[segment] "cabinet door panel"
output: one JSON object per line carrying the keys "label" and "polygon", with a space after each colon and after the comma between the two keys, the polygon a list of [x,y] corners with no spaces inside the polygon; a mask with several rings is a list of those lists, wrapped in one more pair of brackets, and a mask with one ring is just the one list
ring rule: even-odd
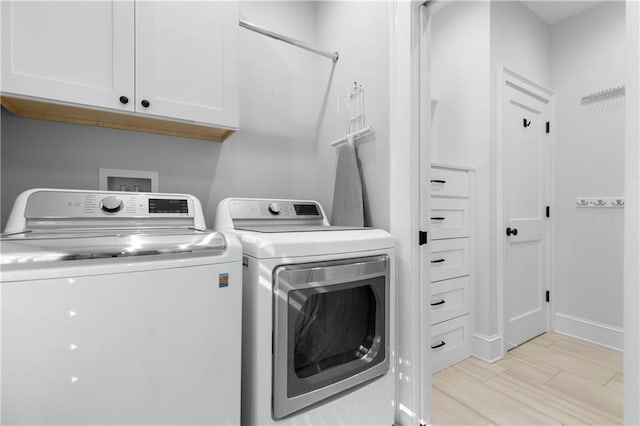
{"label": "cabinet door panel", "polygon": [[[238,127],[237,39],[238,18],[237,3],[225,1],[198,2],[194,1],[175,2],[136,2],[136,110],[143,113],[218,125],[234,128]],[[148,106],[143,106],[143,100],[148,101]]]}
{"label": "cabinet door panel", "polygon": [[2,89],[4,93],[42,98],[58,101],[129,111],[133,111],[133,102],[124,104],[119,101],[120,95],[134,100],[134,22],[132,1],[110,1],[103,0],[90,2],[70,1],[2,1]]}

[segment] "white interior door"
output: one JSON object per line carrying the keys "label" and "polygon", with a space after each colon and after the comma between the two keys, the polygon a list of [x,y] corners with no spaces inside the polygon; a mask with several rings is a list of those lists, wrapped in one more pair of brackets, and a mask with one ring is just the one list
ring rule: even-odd
{"label": "white interior door", "polygon": [[503,234],[505,245],[504,268],[504,290],[505,336],[508,350],[548,330],[548,306],[546,299],[549,281],[548,266],[549,236],[547,219],[549,162],[549,138],[547,128],[550,112],[549,100],[507,80],[504,87],[502,127],[503,135],[504,207],[505,212]]}

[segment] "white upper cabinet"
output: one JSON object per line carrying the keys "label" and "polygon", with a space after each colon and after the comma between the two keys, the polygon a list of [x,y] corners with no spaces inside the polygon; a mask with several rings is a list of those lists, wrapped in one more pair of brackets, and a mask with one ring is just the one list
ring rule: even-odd
{"label": "white upper cabinet", "polygon": [[237,45],[238,7],[236,1],[168,1],[99,0],[95,1],[2,1],[2,91],[5,96],[17,95],[51,101],[136,113],[142,117],[170,119],[229,129],[238,129],[238,74]]}
{"label": "white upper cabinet", "polygon": [[[140,1],[135,4],[136,16],[136,110],[150,114],[214,124],[223,123],[230,127],[238,128],[238,113],[237,40],[238,16],[237,3],[226,1],[174,2]],[[144,101],[149,103],[148,107],[143,106]]]}
{"label": "white upper cabinet", "polygon": [[[117,1],[68,1],[62,2],[2,1],[2,91],[6,94],[21,95],[106,108],[133,111],[134,85],[134,5],[132,1]],[[120,102],[121,95],[130,101],[125,103]]]}

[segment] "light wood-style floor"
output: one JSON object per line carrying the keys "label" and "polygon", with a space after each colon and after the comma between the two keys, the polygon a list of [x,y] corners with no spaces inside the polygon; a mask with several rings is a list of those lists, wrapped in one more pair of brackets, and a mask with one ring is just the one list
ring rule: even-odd
{"label": "light wood-style floor", "polygon": [[555,333],[546,333],[510,351],[504,359],[493,364],[471,358],[433,375],[432,425],[607,425],[622,424],[623,389],[622,366],[623,353]]}

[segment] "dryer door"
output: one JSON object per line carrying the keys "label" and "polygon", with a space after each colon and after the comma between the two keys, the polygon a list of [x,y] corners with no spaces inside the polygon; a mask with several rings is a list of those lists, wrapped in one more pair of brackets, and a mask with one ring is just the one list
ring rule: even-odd
{"label": "dryer door", "polygon": [[288,265],[276,268],[274,275],[274,304],[273,415],[274,419],[278,419],[384,374],[389,370],[389,258],[384,255],[328,262]]}

